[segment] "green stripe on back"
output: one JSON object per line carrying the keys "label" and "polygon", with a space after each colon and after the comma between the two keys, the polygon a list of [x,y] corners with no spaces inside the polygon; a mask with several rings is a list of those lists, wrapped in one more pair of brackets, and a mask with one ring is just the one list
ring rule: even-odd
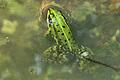
{"label": "green stripe on back", "polygon": [[[72,51],[73,44],[73,40],[72,36],[71,31],[65,20],[63,16],[60,12],[60,11],[55,10],[51,8],[50,9],[50,15],[51,13],[54,14],[55,19],[54,17],[56,23],[53,24],[54,28],[57,32],[55,32],[59,35],[57,35],[59,39],[60,39],[62,43],[61,44],[67,45],[70,50]],[[56,25],[57,23],[58,25],[59,26]],[[54,35],[55,37],[55,34]],[[57,39],[57,41],[58,41],[58,40]]]}

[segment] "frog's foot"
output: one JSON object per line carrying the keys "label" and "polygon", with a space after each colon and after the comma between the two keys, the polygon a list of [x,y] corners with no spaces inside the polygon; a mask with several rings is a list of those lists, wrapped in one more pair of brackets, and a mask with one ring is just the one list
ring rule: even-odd
{"label": "frog's foot", "polygon": [[66,53],[66,50],[64,49],[65,48],[60,45],[56,45],[54,46],[53,46],[49,48],[45,51],[44,50],[43,56],[44,60],[49,63],[54,63],[63,64],[69,61],[68,60]]}
{"label": "frog's foot", "polygon": [[91,61],[89,61],[85,58],[91,58],[92,56],[91,52],[85,47],[81,46],[76,46],[74,50],[74,54],[76,55],[76,63],[79,69],[81,70],[85,70],[88,66],[90,62]]}

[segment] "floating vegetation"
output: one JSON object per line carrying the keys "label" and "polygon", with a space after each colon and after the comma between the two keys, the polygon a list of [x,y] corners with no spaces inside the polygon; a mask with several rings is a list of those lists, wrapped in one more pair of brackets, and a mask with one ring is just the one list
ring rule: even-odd
{"label": "floating vegetation", "polygon": [[18,25],[17,21],[14,21],[12,22],[8,20],[3,20],[3,26],[1,30],[2,33],[10,34],[14,34],[14,33],[16,30],[17,25]]}
{"label": "floating vegetation", "polygon": [[4,37],[0,36],[0,46],[6,45],[9,41],[9,38],[8,37]]}

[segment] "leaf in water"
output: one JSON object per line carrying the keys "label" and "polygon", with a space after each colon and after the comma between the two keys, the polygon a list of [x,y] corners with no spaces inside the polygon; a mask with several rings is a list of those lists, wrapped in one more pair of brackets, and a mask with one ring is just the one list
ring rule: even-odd
{"label": "leaf in water", "polygon": [[0,36],[0,46],[5,45],[9,42],[9,38],[7,37],[4,38]]}
{"label": "leaf in water", "polygon": [[10,22],[12,21],[7,20],[3,20],[3,26],[1,30],[1,32],[8,34],[13,34],[16,30],[16,28],[18,24],[16,21]]}

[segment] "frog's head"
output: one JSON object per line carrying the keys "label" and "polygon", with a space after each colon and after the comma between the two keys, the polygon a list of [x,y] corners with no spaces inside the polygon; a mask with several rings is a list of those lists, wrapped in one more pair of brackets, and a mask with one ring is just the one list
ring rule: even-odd
{"label": "frog's head", "polygon": [[59,7],[61,6],[53,1],[50,1],[44,0],[41,5],[40,11],[40,15],[41,19],[47,20],[45,19],[47,19],[47,15],[48,9],[53,8],[58,10],[62,10],[62,7]]}
{"label": "frog's head", "polygon": [[60,12],[62,9],[60,7],[52,5],[49,5],[45,7],[42,9],[42,14],[44,19],[46,20],[47,18],[47,13],[50,8],[59,10]]}
{"label": "frog's head", "polygon": [[39,19],[40,18],[39,20],[41,21],[42,20],[46,21],[47,17],[47,13],[50,8],[55,9],[59,11],[61,11],[61,13],[65,15],[67,19],[67,21],[71,22],[71,18],[69,17],[70,15],[70,11],[64,8],[60,5],[57,3],[54,2],[56,1],[50,1],[46,0],[48,1],[44,0],[41,5],[40,10],[39,17],[40,15]]}

